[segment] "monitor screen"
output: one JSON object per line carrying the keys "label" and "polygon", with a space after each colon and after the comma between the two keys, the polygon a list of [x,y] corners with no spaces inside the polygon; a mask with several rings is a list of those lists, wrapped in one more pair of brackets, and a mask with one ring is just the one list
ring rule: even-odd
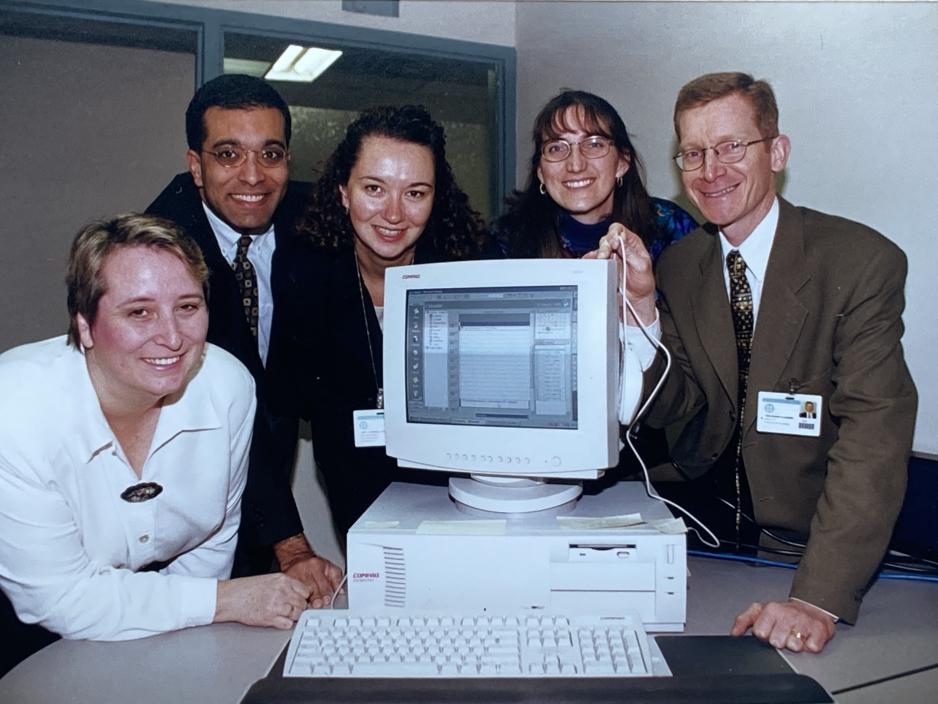
{"label": "monitor screen", "polygon": [[596,478],[618,461],[619,435],[617,400],[620,363],[615,265],[608,261],[543,259],[458,262],[389,268],[385,274],[384,373],[386,449],[401,465],[476,476],[496,483],[500,478],[579,479]]}
{"label": "monitor screen", "polygon": [[406,300],[409,332],[406,342],[406,358],[412,362],[407,383],[407,422],[532,428],[577,428],[576,380],[577,287],[573,285],[541,286],[534,285],[457,288],[409,289]]}

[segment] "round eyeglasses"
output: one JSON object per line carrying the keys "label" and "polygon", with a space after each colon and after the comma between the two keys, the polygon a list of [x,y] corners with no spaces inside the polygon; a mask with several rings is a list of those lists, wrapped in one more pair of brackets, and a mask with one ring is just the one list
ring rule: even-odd
{"label": "round eyeglasses", "polygon": [[720,163],[727,164],[739,162],[745,157],[748,146],[774,139],[774,137],[767,137],[751,141],[733,140],[725,141],[711,147],[690,148],[676,154],[673,158],[679,169],[686,172],[700,169],[704,164],[706,151],[712,150],[716,158]]}
{"label": "round eyeglasses", "polygon": [[289,161],[290,153],[284,148],[277,146],[271,146],[260,149],[249,149],[238,146],[227,146],[214,150],[201,150],[205,153],[212,155],[219,164],[226,168],[237,168],[246,162],[249,153],[254,153],[258,164],[262,167],[270,169],[282,166]]}
{"label": "round eyeglasses", "polygon": [[606,156],[609,152],[612,145],[612,140],[599,136],[590,136],[574,143],[563,139],[555,139],[544,143],[541,148],[541,155],[544,160],[550,162],[560,162],[569,157],[573,150],[574,146],[578,146],[581,156],[590,159],[597,159]]}

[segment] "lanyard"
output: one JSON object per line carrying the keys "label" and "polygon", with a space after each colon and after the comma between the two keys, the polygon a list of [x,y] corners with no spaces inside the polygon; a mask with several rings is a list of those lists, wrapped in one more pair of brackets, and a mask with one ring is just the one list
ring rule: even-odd
{"label": "lanyard", "polygon": [[363,320],[367,339],[370,358],[376,390],[376,403],[377,409],[383,409],[384,405],[384,398],[383,389],[378,380],[376,365],[366,306],[361,273],[357,253],[353,253],[356,270],[357,279],[363,315]]}

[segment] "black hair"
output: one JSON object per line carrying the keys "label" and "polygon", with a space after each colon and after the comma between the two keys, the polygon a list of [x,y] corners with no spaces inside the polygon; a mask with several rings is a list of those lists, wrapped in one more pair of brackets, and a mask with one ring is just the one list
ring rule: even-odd
{"label": "black hair", "polygon": [[277,91],[268,83],[260,78],[239,74],[227,74],[212,79],[198,89],[191,100],[186,111],[186,128],[187,142],[190,149],[197,151],[201,149],[205,138],[204,114],[210,107],[230,109],[274,108],[280,111],[284,120],[284,133],[287,147],[291,139],[292,119],[287,104]]}
{"label": "black hair", "polygon": [[379,106],[364,111],[349,126],[344,137],[326,163],[322,174],[312,191],[308,207],[298,226],[299,230],[306,233],[317,246],[329,249],[352,248],[356,237],[345,208],[342,204],[339,187],[347,184],[352,170],[358,160],[363,142],[369,137],[384,137],[429,148],[433,156],[435,181],[433,207],[421,240],[429,236],[430,244],[437,255],[449,259],[469,258],[478,254],[484,234],[484,226],[480,217],[469,205],[467,196],[458,186],[446,157],[444,130],[422,106],[407,105],[403,106]]}
{"label": "black hair", "polygon": [[497,223],[495,229],[509,238],[507,254],[514,257],[561,257],[563,248],[558,231],[558,219],[563,209],[548,196],[540,193],[541,184],[537,174],[543,142],[559,138],[562,133],[570,130],[566,120],[568,109],[575,108],[585,130],[591,135],[603,136],[613,141],[620,155],[629,161],[630,167],[614,190],[612,218],[640,235],[648,247],[658,235],[653,203],[645,187],[642,162],[630,139],[625,123],[613,106],[601,97],[584,91],[566,90],[551,99],[541,110],[535,119],[532,134],[534,147],[527,184],[524,190],[517,190],[507,199],[508,211]]}

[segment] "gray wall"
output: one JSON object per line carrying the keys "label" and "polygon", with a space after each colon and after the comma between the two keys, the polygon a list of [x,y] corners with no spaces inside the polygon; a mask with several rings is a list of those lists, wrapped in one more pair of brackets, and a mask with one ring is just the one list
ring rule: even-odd
{"label": "gray wall", "polygon": [[145,208],[173,174],[184,169],[185,142],[182,106],[186,105],[193,89],[194,61],[192,55],[2,36],[0,40],[0,125],[0,189],[5,203],[0,228],[0,289],[4,299],[0,349],[66,332],[67,324],[63,278],[68,247],[79,226],[93,219]]}
{"label": "gray wall", "polygon": [[513,2],[482,0],[400,0],[398,17],[386,17],[342,11],[342,0],[154,0],[165,3],[186,5],[221,10],[247,12],[325,22],[356,27],[363,27],[507,46],[513,46],[515,34],[515,11]]}
{"label": "gray wall", "polygon": [[914,449],[938,454],[938,367],[933,360],[938,344],[938,319],[933,308],[938,296],[938,222],[934,215],[938,145],[938,48],[938,5],[931,3],[844,3],[520,2],[516,4],[516,46],[518,58],[518,179],[530,157],[530,126],[540,106],[563,86],[594,91],[612,102],[623,115],[647,167],[649,189],[654,195],[673,198],[680,193],[679,178],[670,158],[675,149],[671,118],[674,98],[682,84],[706,71],[743,70],[772,82],[779,100],[781,129],[791,137],[793,150],[782,193],[790,201],[868,223],[899,244],[910,257],[904,350],[921,398]]}

